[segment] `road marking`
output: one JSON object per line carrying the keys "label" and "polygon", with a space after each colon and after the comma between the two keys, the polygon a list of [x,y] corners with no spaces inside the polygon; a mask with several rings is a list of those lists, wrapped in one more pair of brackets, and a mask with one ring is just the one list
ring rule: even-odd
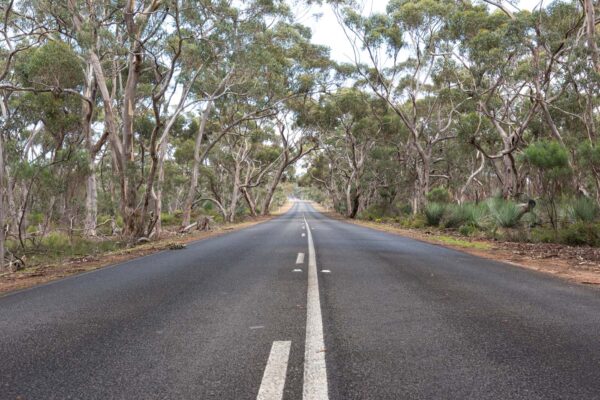
{"label": "road marking", "polygon": [[293,272],[302,272],[302,269],[294,269]]}
{"label": "road marking", "polygon": [[302,233],[301,236],[304,237],[305,237],[305,233]]}
{"label": "road marking", "polygon": [[274,341],[271,350],[263,376],[260,388],[257,396],[257,400],[281,400],[283,396],[283,392],[285,383],[289,356],[291,343],[290,341]]}
{"label": "road marking", "polygon": [[329,270],[323,270],[320,272],[325,273],[331,273],[331,271]]}
{"label": "road marking", "polygon": [[296,264],[303,264],[304,262],[304,253],[298,253],[296,261]]}
{"label": "road marking", "polygon": [[308,235],[308,277],[307,310],[306,338],[305,349],[304,374],[303,400],[328,400],[328,387],[325,358],[325,348],[323,334],[322,318],[320,302],[315,249],[310,227],[304,218]]}

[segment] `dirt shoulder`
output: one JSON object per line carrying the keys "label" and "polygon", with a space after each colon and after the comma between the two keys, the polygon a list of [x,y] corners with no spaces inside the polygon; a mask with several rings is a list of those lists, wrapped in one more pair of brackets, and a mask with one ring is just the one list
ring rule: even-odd
{"label": "dirt shoulder", "polygon": [[520,267],[534,270],[554,275],[575,282],[591,285],[600,285],[600,248],[584,247],[575,247],[558,244],[546,243],[533,243],[505,242],[482,239],[473,239],[449,232],[426,229],[408,229],[402,228],[395,224],[348,219],[317,204],[312,203],[318,211],[332,218],[343,221],[395,234],[417,240],[450,248],[480,257],[503,262]]}
{"label": "dirt shoulder", "polygon": [[183,234],[173,232],[161,239],[132,247],[120,249],[116,251],[89,256],[66,259],[59,263],[39,265],[14,272],[0,274],[0,296],[7,293],[31,287],[73,275],[98,269],[162,251],[183,246],[190,243],[213,237],[219,236],[255,225],[269,220],[288,211],[293,203],[288,203],[269,216],[251,217],[240,223],[218,225],[209,231],[193,231],[189,233]]}

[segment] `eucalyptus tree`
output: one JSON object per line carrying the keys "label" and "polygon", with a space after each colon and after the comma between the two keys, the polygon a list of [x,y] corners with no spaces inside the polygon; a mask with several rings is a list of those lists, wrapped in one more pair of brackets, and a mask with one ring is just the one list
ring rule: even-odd
{"label": "eucalyptus tree", "polygon": [[299,160],[309,154],[317,148],[316,138],[308,134],[302,129],[294,126],[294,121],[290,119],[288,112],[284,112],[279,114],[274,123],[274,128],[278,134],[277,146],[279,154],[277,158],[277,162],[270,179],[266,184],[265,192],[261,206],[261,215],[269,215],[272,200],[276,190],[284,175],[285,171]]}
{"label": "eucalyptus tree", "polygon": [[[410,144],[417,154],[414,165],[416,176],[413,198],[414,210],[418,211],[426,201],[426,194],[429,190],[432,157],[435,146],[456,136],[452,130],[459,105],[462,100],[459,96],[438,96],[441,92],[452,91],[453,86],[443,66],[451,62],[451,41],[446,31],[447,15],[459,6],[453,1],[414,1],[398,0],[388,2],[386,14],[362,15],[350,6],[337,11],[345,26],[347,34],[354,48],[357,71],[366,85],[390,106],[400,119],[410,136]],[[367,61],[363,64],[360,53],[366,54]]]}
{"label": "eucalyptus tree", "polygon": [[[381,100],[367,93],[356,88],[341,89],[330,95],[321,97],[304,118],[303,123],[308,126],[315,126],[319,131],[319,139],[325,155],[329,156],[331,164],[335,165],[335,172],[344,181],[345,212],[348,217],[354,218],[358,211],[365,189],[364,177],[371,151],[378,141],[383,138],[384,120],[387,104]],[[336,197],[337,192],[330,188],[331,194]],[[327,182],[322,180],[323,185]]]}

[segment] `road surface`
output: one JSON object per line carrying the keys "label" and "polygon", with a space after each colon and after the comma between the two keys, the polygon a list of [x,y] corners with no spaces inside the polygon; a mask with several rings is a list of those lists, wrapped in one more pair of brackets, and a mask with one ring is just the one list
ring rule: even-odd
{"label": "road surface", "polygon": [[600,399],[600,291],[534,272],[328,218],[316,212],[308,203],[297,202],[288,213],[265,223],[189,245],[186,249],[167,251],[12,294],[0,298],[0,399],[324,399]]}

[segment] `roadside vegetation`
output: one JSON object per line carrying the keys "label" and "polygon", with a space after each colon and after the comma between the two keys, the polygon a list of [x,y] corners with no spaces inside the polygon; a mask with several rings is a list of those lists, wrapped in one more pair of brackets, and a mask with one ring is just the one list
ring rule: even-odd
{"label": "roadside vegetation", "polygon": [[0,272],[32,266],[39,260],[51,262],[62,257],[91,255],[117,248],[129,247],[218,224],[239,222],[249,217],[267,216],[287,198],[281,186],[295,180],[294,164],[319,147],[313,129],[296,127],[306,101],[324,85],[334,65],[325,47],[310,43],[310,31],[296,22],[289,6],[281,1],[214,2],[210,1],[148,0],[121,2],[78,1],[56,2],[11,0],[0,4],[0,252]]}
{"label": "roadside vegetation", "polygon": [[[422,213],[415,214],[403,203],[388,208],[381,205],[373,205],[367,209],[358,213],[357,218],[368,221],[393,224],[403,228],[443,232],[468,238],[539,243],[558,243],[574,246],[600,246],[600,222],[597,204],[592,200],[584,197],[578,198],[562,197],[549,206],[544,199],[539,199],[540,204],[533,207],[528,203],[521,203],[496,197],[478,203],[466,202],[461,204],[448,201],[429,202]],[[441,189],[436,189],[437,194]]]}
{"label": "roadside vegetation", "polygon": [[339,14],[353,42],[358,57],[348,69],[357,82],[322,99],[311,114],[312,121],[328,128],[321,135],[320,151],[311,154],[306,174],[299,180],[307,196],[349,218],[383,222],[459,238],[538,243],[556,243],[574,246],[600,246],[600,149],[598,145],[600,70],[596,21],[599,10],[594,1],[546,1],[533,10],[521,10],[505,2],[402,1],[390,2],[384,15],[363,15],[358,7],[338,7]]}
{"label": "roadside vegetation", "polygon": [[[600,55],[596,25],[600,6],[591,0],[554,0],[529,10],[515,8],[511,2],[435,0],[390,1],[385,13],[368,15],[357,1],[322,1],[337,14],[355,50],[353,62],[332,60],[326,47],[312,43],[310,31],[293,12],[292,2],[282,0],[220,1],[140,0],[125,2],[13,0],[1,3],[0,51],[0,271],[26,267],[39,260],[95,254],[247,218],[267,215],[292,192],[327,204],[349,218],[388,221],[410,228],[438,229],[469,237],[600,246],[600,149],[599,145]],[[306,7],[316,2],[295,2]]]}

